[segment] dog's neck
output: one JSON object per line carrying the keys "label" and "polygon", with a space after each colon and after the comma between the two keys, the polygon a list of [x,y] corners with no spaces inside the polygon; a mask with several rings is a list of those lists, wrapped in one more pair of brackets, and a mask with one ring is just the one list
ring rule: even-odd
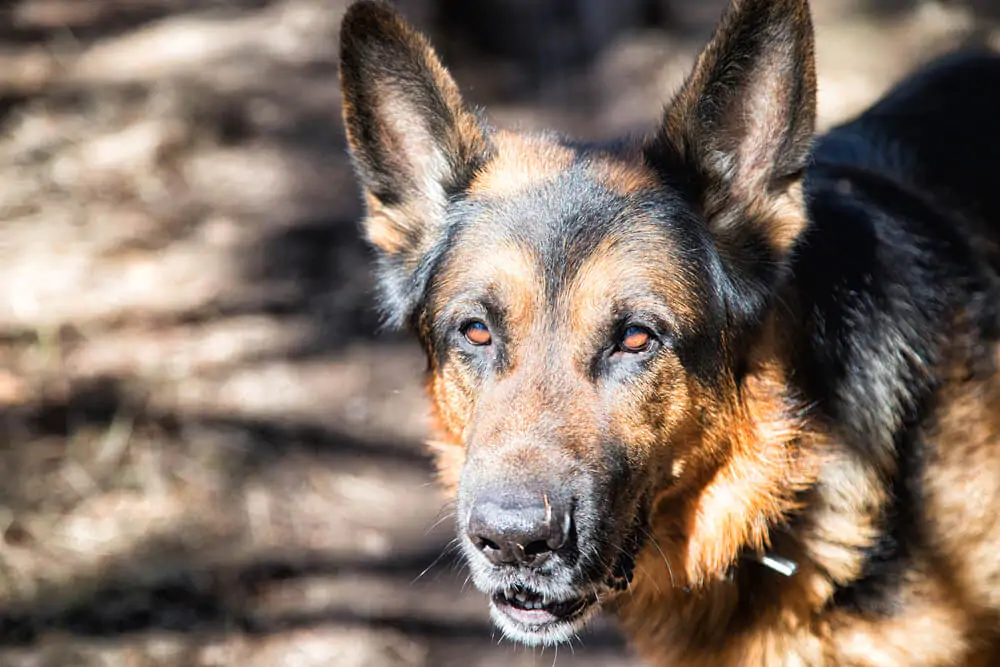
{"label": "dog's neck", "polygon": [[[637,561],[635,578],[630,589],[620,595],[617,611],[635,649],[654,664],[691,665],[720,664],[745,664],[746,656],[763,656],[755,664],[786,664],[772,661],[767,656],[794,655],[805,659],[816,642],[814,621],[828,605],[839,588],[861,578],[867,551],[876,541],[881,510],[877,499],[885,495],[878,473],[847,453],[840,457],[827,455],[815,485],[806,493],[805,507],[784,530],[769,536],[774,553],[797,564],[795,573],[788,577],[747,559],[738,559],[726,572],[695,587],[684,587],[679,580],[680,565],[667,546],[647,544]],[[810,659],[800,664],[820,664]]]}
{"label": "dog's neck", "polygon": [[[748,641],[764,641],[763,637],[793,636],[829,603],[838,588],[857,580],[862,574],[867,551],[875,542],[887,494],[881,472],[813,423],[801,401],[795,400],[780,358],[761,353],[745,379],[741,399],[723,429],[736,436],[729,442],[730,456],[695,498],[680,498],[674,503],[661,503],[651,515],[650,540],[639,556],[633,586],[618,599],[618,609],[628,633],[636,641],[638,650],[662,660],[667,654],[680,665],[723,657],[721,651],[764,650],[732,641],[734,636],[745,636]],[[769,554],[796,565],[791,576],[760,565]]]}

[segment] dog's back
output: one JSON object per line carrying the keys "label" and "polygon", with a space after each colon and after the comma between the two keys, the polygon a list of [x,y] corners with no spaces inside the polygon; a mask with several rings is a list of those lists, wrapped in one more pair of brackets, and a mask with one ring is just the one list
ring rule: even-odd
{"label": "dog's back", "polygon": [[[833,664],[998,664],[997,625],[1000,615],[1000,557],[1000,522],[994,514],[1000,503],[1000,171],[1000,57],[992,54],[966,54],[945,58],[916,73],[860,117],[836,128],[818,141],[806,181],[811,223],[795,250],[786,305],[791,315],[778,317],[791,333],[796,383],[814,403],[822,422],[832,425],[832,433],[869,461],[877,461],[890,481],[877,539],[868,549],[862,572],[836,592],[832,612],[841,634],[857,637],[849,629],[878,639],[866,648],[835,640]],[[912,630],[932,618],[936,631],[924,635]]]}
{"label": "dog's back", "polygon": [[926,199],[933,205],[968,226],[968,232],[981,241],[995,267],[1000,265],[1000,177],[1000,67],[1000,56],[987,50],[947,56],[917,72],[856,119],[833,129],[818,141],[815,151],[817,163],[851,165],[883,174]]}

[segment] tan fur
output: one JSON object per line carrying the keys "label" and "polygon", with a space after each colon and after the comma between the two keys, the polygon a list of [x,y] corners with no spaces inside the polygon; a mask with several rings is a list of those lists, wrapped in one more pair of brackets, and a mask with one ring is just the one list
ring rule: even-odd
{"label": "tan fur", "polygon": [[[959,373],[939,394],[943,407],[925,435],[933,445],[932,461],[926,479],[931,550],[914,555],[915,563],[899,593],[897,613],[877,618],[826,609],[837,584],[847,584],[861,575],[862,549],[872,546],[879,532],[885,497],[882,480],[887,472],[819,432],[798,431],[800,467],[813,475],[812,490],[806,497],[807,521],[793,539],[786,535],[777,543],[778,553],[797,562],[800,569],[794,578],[775,578],[772,593],[777,604],[762,605],[749,626],[735,633],[729,626],[739,602],[739,588],[728,580],[718,579],[684,593],[677,582],[690,575],[665,529],[641,555],[633,588],[618,601],[619,612],[636,649],[653,666],[735,665],[892,667],[896,666],[993,665],[1000,657],[1000,647],[984,639],[996,634],[1000,561],[995,555],[1000,539],[996,509],[1000,504],[1000,383],[995,377],[971,379],[967,373]],[[756,451],[777,445],[788,435],[783,429],[757,429]],[[748,394],[748,409],[760,414],[754,403],[773,401],[766,392]],[[782,384],[765,365],[763,385],[779,391]],[[768,425],[757,416],[753,423]]]}
{"label": "tan fur", "polygon": [[927,494],[926,517],[939,567],[953,579],[954,592],[965,608],[990,617],[999,625],[1000,595],[1000,445],[1000,376],[995,375],[984,377],[960,364],[951,369],[949,382],[939,393],[940,408],[934,420],[926,428],[924,438],[938,445],[930,452],[930,464],[922,482]]}
{"label": "tan fur", "polygon": [[[517,344],[528,332],[542,306],[538,286],[540,279],[540,267],[536,257],[527,249],[507,241],[496,242],[492,237],[490,221],[485,220],[482,224],[465,232],[465,241],[455,251],[446,269],[442,272],[437,281],[441,302],[447,304],[461,299],[474,286],[483,286],[495,292],[508,308],[506,315],[513,344]],[[487,253],[480,251],[483,246],[491,250]]]}
{"label": "tan fur", "polygon": [[557,176],[572,164],[575,158],[575,152],[547,138],[530,136],[508,131],[498,131],[491,138],[494,149],[494,157],[476,176],[469,188],[471,196],[484,196],[497,197],[510,196],[527,187],[541,184]]}
{"label": "tan fur", "polygon": [[[611,236],[602,241],[596,250],[585,260],[567,293],[566,298],[569,324],[573,331],[587,331],[592,329],[595,322],[605,316],[605,307],[633,281],[640,283],[644,281],[667,291],[672,313],[679,319],[673,325],[696,320],[698,309],[690,287],[694,277],[685,274],[679,267],[669,262],[658,261],[654,253],[627,247],[620,238]],[[635,219],[633,233],[639,233],[643,221]]]}
{"label": "tan fur", "polygon": [[685,585],[698,585],[726,570],[745,547],[759,552],[770,546],[769,531],[774,524],[790,514],[798,506],[794,495],[809,486],[816,476],[817,461],[801,456],[798,450],[802,425],[787,414],[783,384],[777,370],[768,368],[750,377],[745,388],[747,398],[743,404],[736,404],[720,421],[715,432],[706,433],[700,449],[701,454],[717,452],[725,461],[711,473],[711,480],[693,498],[685,498],[678,504],[667,491],[654,508],[654,525],[666,527],[683,517],[687,524],[683,529],[684,542],[677,545],[685,577]]}
{"label": "tan fur", "polygon": [[765,198],[761,197],[753,198],[745,214],[766,229],[765,237],[776,252],[784,257],[809,223],[805,211],[802,180],[796,180],[785,190],[772,197]]}
{"label": "tan fur", "polygon": [[412,206],[385,207],[371,193],[365,193],[368,215],[364,222],[367,240],[382,251],[392,254],[398,254],[407,249],[415,232],[413,221],[420,220],[422,215],[420,207]]}
{"label": "tan fur", "polygon": [[611,190],[619,194],[628,195],[644,190],[654,189],[660,185],[660,180],[656,172],[643,163],[642,156],[637,147],[633,147],[624,155],[619,156],[604,154],[600,154],[592,158],[591,165],[596,174],[597,180]]}

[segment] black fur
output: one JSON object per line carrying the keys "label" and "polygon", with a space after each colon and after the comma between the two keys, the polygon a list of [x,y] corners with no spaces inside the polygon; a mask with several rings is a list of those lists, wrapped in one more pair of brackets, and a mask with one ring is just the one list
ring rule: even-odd
{"label": "black fur", "polygon": [[[1000,330],[1000,263],[996,250],[1000,234],[1000,194],[994,177],[1000,158],[1000,58],[985,53],[952,56],[913,76],[855,121],[836,128],[819,140],[808,180],[811,226],[801,240],[793,262],[797,318],[802,325],[798,359],[803,389],[846,440],[870,455],[895,461],[897,470],[891,480],[893,502],[886,515],[883,537],[869,555],[863,578],[837,592],[836,603],[872,613],[892,613],[894,592],[914,548],[920,546],[921,490],[917,480],[924,464],[919,428],[925,415],[930,414],[937,385],[932,371],[956,336],[954,317],[962,312],[980,344],[996,341]],[[981,373],[996,373],[993,361],[983,359]],[[892,357],[902,344],[911,352],[907,359]]]}

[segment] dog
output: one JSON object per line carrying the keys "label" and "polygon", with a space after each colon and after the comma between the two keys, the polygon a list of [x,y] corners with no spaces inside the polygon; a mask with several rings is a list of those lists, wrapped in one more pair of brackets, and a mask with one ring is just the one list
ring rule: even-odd
{"label": "dog", "polygon": [[599,145],[493,128],[469,105],[427,41],[387,5],[366,0],[350,6],[342,22],[340,71],[346,134],[366,205],[363,230],[375,253],[380,302],[388,324],[412,328],[426,352],[435,431],[430,444],[442,485],[454,499],[461,551],[504,636],[531,646],[566,642],[603,608],[616,613],[634,651],[653,666],[981,666],[1000,665],[1000,58],[988,52],[955,55],[918,72],[857,118],[817,138],[813,27],[807,0],[733,0],[691,73],[648,134]]}

